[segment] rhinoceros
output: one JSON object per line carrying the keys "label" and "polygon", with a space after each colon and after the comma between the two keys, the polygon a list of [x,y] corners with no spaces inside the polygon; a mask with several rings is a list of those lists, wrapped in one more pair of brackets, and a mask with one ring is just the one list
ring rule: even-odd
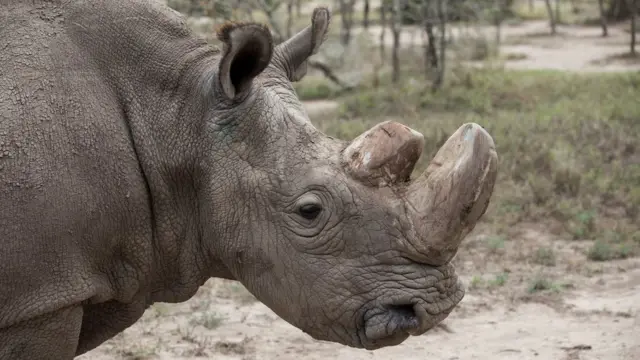
{"label": "rhinoceros", "polygon": [[327,35],[331,12],[322,6],[314,9],[309,26],[277,45],[268,27],[254,22],[227,23],[216,31],[221,46],[213,46],[190,30],[181,14],[153,0],[0,0],[0,310],[0,360],[71,359],[94,348],[135,323],[153,302],[186,302],[210,277],[237,280],[281,318],[315,338],[357,348],[374,349],[398,345],[410,336],[422,334],[442,321],[462,299],[465,291],[451,263],[459,245],[486,211],[495,183],[498,161],[493,138],[477,123],[464,123],[446,142],[420,176],[411,175],[426,143],[422,134],[396,121],[383,122],[349,142],[320,133],[312,124],[291,83],[304,77],[309,57],[317,53]]}

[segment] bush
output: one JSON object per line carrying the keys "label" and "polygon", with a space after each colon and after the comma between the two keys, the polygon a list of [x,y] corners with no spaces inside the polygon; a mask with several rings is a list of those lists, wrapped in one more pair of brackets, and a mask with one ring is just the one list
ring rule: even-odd
{"label": "bush", "polygon": [[301,100],[313,100],[326,99],[334,97],[339,93],[339,88],[324,77],[316,76],[307,76],[300,81],[301,82],[294,83],[294,87],[298,95]]}

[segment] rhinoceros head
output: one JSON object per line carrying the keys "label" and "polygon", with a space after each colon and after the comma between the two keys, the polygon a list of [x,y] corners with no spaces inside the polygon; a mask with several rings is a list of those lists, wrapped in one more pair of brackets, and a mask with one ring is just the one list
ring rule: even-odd
{"label": "rhinoceros head", "polygon": [[216,239],[210,250],[228,271],[229,276],[240,281],[259,299],[287,321],[315,338],[370,349],[399,344],[409,336],[422,334],[445,318],[465,294],[450,262],[462,241],[486,210],[493,190],[497,169],[497,156],[491,136],[481,127],[472,123],[463,125],[450,137],[421,176],[411,180],[411,174],[424,146],[422,134],[396,122],[381,123],[348,143],[328,137],[312,126],[290,83],[305,76],[308,57],[316,53],[326,36],[331,14],[324,7],[313,11],[312,25],[275,47],[268,29],[258,24],[228,24],[217,33],[223,45],[217,72],[209,78],[213,95],[210,128],[213,149],[204,167],[211,170],[201,214],[207,224],[203,239]]}

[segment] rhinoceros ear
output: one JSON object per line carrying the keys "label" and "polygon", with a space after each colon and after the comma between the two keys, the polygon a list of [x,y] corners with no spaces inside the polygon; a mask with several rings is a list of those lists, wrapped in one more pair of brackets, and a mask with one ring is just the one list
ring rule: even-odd
{"label": "rhinoceros ear", "polygon": [[309,57],[317,53],[321,45],[326,39],[330,23],[331,14],[328,8],[324,7],[316,7],[313,12],[311,24],[286,41],[278,45],[275,50],[276,54],[274,60],[286,73],[290,81],[298,81],[303,78],[307,71],[307,61]]}
{"label": "rhinoceros ear", "polygon": [[234,99],[240,94],[249,89],[254,78],[260,74],[270,63],[273,52],[273,42],[271,33],[266,26],[253,23],[236,23],[228,22],[217,30],[217,38],[223,43],[223,53],[219,65],[218,80],[225,95],[230,99]]}

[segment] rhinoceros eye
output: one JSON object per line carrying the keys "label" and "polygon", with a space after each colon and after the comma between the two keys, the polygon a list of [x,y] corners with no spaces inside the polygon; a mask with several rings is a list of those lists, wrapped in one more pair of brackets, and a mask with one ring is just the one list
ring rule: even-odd
{"label": "rhinoceros eye", "polygon": [[299,216],[308,221],[312,221],[316,219],[321,213],[323,209],[322,201],[318,195],[314,193],[307,193],[297,200],[295,210]]}
{"label": "rhinoceros eye", "polygon": [[322,206],[318,203],[304,203],[306,204],[301,204],[298,209],[298,213],[304,218],[308,220],[312,220],[316,219],[322,210]]}

